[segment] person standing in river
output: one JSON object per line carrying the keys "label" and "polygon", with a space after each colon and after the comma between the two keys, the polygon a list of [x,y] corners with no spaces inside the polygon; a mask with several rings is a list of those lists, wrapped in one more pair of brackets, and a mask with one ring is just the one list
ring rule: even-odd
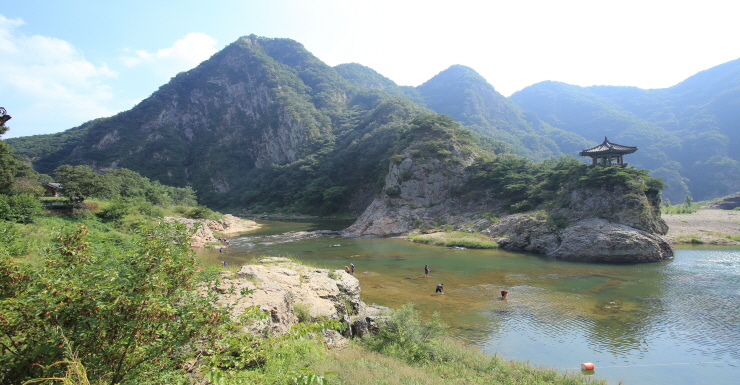
{"label": "person standing in river", "polygon": [[355,265],[353,264],[351,264],[350,267],[351,274],[353,275],[355,271]]}
{"label": "person standing in river", "polygon": [[426,264],[424,268],[424,272],[425,276],[423,277],[427,278],[429,273],[429,266],[427,265]]}

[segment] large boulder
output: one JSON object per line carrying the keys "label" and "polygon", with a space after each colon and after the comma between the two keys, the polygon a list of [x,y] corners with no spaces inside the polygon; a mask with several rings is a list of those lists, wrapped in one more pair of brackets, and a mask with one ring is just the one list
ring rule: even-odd
{"label": "large boulder", "polygon": [[524,251],[544,254],[562,259],[601,262],[651,262],[671,258],[673,251],[670,244],[663,236],[600,218],[586,218],[561,229],[551,222],[545,213],[508,215],[482,232],[492,237],[503,249],[515,251]]}
{"label": "large boulder", "polygon": [[361,302],[359,280],[343,270],[334,270],[313,268],[293,262],[284,258],[263,258],[258,265],[245,265],[236,273],[223,272],[219,284],[215,287],[218,297],[218,303],[229,308],[232,316],[236,318],[256,307],[266,316],[249,324],[246,331],[253,333],[266,332],[283,333],[299,322],[295,309],[299,306],[303,307],[312,319],[331,319],[339,321],[345,315],[350,316],[369,311],[370,307]]}
{"label": "large boulder", "polygon": [[610,222],[604,219],[590,218],[579,222],[563,230],[560,235],[561,241],[557,249],[548,254],[562,259],[604,262],[650,262],[673,258],[673,251],[670,244],[662,236],[633,228],[629,226]]}

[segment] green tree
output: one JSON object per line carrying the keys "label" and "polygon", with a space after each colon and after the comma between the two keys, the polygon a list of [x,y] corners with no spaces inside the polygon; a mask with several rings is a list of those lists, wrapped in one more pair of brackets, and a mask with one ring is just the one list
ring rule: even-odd
{"label": "green tree", "polygon": [[14,157],[11,148],[0,139],[0,194],[10,194],[14,186],[14,178],[18,166],[17,161]]}
{"label": "green tree", "polygon": [[54,180],[61,184],[60,193],[69,199],[70,203],[79,203],[101,191],[101,179],[99,174],[95,173],[90,166],[83,165],[81,166],[61,165],[53,173]]}
{"label": "green tree", "polygon": [[339,207],[339,206],[343,201],[349,189],[345,186],[335,186],[328,189],[323,192],[323,201],[328,210],[332,211]]}

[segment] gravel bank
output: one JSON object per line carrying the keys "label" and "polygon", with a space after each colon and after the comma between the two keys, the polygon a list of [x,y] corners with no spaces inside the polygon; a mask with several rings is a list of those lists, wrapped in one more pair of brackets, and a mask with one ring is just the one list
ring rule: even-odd
{"label": "gravel bank", "polygon": [[666,236],[670,242],[674,244],[689,243],[697,243],[727,245],[740,245],[740,211],[708,209],[691,214],[682,214],[662,215],[662,217],[669,226],[669,230]]}

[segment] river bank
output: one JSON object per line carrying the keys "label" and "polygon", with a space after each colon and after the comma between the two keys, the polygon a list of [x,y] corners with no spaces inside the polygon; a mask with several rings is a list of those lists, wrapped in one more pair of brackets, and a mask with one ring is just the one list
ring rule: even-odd
{"label": "river bank", "polygon": [[[236,272],[221,272],[218,281],[199,285],[202,292],[215,291],[218,304],[228,308],[234,325],[223,340],[212,343],[220,349],[202,349],[203,354],[187,362],[188,370],[196,381],[206,379],[216,383],[302,383],[306,376],[294,377],[297,370],[307,371],[327,384],[402,384],[413,383],[436,384],[542,383],[555,384],[605,384],[605,381],[595,381],[577,372],[565,373],[487,354],[472,346],[465,346],[448,338],[446,326],[433,317],[422,320],[413,305],[407,304],[396,310],[365,304],[360,298],[360,279],[340,269],[326,269],[311,267],[283,257],[267,257],[251,261]],[[213,365],[214,361],[229,364]],[[245,361],[247,365],[233,365]],[[254,366],[250,360],[261,363]]]}
{"label": "river bank", "polygon": [[[310,265],[336,270],[353,263],[357,268],[363,302],[399,309],[409,302],[415,303],[423,319],[429,319],[438,311],[442,321],[450,325],[448,333],[456,341],[508,359],[580,373],[579,363],[592,361],[596,366],[594,377],[616,384],[620,382],[638,385],[662,383],[689,385],[699,383],[732,383],[739,370],[726,363],[737,359],[738,331],[732,328],[737,318],[738,282],[738,247],[676,248],[676,258],[664,262],[643,264],[576,263],[534,254],[494,249],[483,250],[436,247],[410,242],[400,238],[341,237],[337,235],[318,236],[313,230],[339,230],[347,224],[261,221],[262,229],[232,239],[229,254],[206,249],[195,250],[212,265],[224,260],[236,269],[258,257],[290,255]],[[444,283],[444,295],[435,295],[435,285]],[[498,295],[502,289],[510,293],[505,301]],[[430,267],[429,278],[424,278],[424,264]]]}
{"label": "river bank", "polygon": [[176,222],[180,223],[190,228],[197,228],[196,232],[191,236],[191,247],[207,247],[212,242],[214,248],[224,247],[218,239],[224,236],[230,236],[258,229],[261,227],[258,223],[252,220],[244,219],[239,218],[230,214],[225,214],[223,218],[215,220],[207,219],[194,219],[174,217],[164,217],[165,221]]}
{"label": "river bank", "polygon": [[727,245],[740,245],[740,212],[736,211],[713,209],[703,209],[691,214],[665,214],[661,216],[669,226],[669,230],[665,237],[673,244],[704,244]]}

